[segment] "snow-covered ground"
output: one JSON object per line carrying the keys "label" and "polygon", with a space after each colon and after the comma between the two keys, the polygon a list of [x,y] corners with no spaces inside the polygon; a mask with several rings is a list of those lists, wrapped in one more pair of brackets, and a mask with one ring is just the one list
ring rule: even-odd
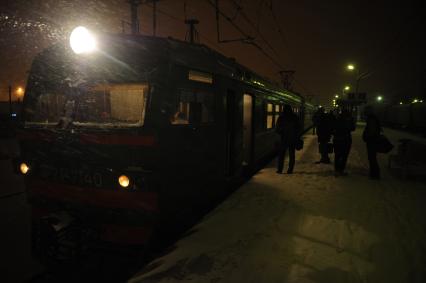
{"label": "snow-covered ground", "polygon": [[[294,175],[275,174],[275,161],[271,163],[209,214],[171,248],[169,253],[155,260],[128,282],[301,282],[426,282],[426,187],[424,182],[404,180],[390,174],[386,168],[387,155],[380,155],[379,159],[382,170],[382,180],[369,180],[365,145],[361,139],[361,128],[353,134],[353,144],[348,163],[348,177],[334,177],[332,165],[314,164],[319,158],[316,139],[313,135],[306,135],[304,151],[298,152]],[[407,135],[393,130],[385,130],[386,134],[396,145],[398,139]]]}

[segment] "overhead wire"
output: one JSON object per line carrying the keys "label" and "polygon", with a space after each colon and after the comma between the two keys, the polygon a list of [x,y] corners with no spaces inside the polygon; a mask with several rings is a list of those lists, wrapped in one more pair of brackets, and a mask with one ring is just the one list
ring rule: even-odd
{"label": "overhead wire", "polygon": [[265,37],[260,30],[250,19],[245,13],[243,8],[240,4],[235,1],[237,0],[232,0],[233,3],[237,8],[239,10],[242,17],[256,32],[265,43],[268,47],[275,55],[281,61],[280,55],[278,53],[275,49]]}
{"label": "overhead wire", "polygon": [[261,19],[264,6],[264,4],[266,0],[261,0],[259,3],[257,10],[257,25],[256,25],[259,30],[260,28],[260,23]]}
{"label": "overhead wire", "polygon": [[[235,29],[243,35],[246,39],[244,43],[252,45],[254,47],[267,58],[268,58],[271,63],[280,71],[285,69],[281,63],[267,52],[260,45],[253,41],[251,36],[247,33],[239,26],[229,17],[223,11],[219,10],[220,15],[226,19]],[[157,7],[157,11],[162,14],[180,23],[184,23],[184,19],[181,19]],[[201,38],[202,38],[219,50],[223,52],[225,51],[217,44],[212,41],[206,36],[199,32]],[[294,80],[306,93],[310,94],[312,92],[308,88],[296,80]],[[272,47],[271,50],[275,50],[266,38],[261,34],[262,39],[266,42]],[[252,21],[248,19],[250,22],[249,24],[256,29],[260,35],[260,29],[256,28]],[[208,4],[209,4],[214,8],[216,8],[215,4],[210,0],[206,0]],[[184,8],[184,12],[186,15],[186,0],[185,2]],[[244,17],[248,17],[243,13],[239,13],[245,15]],[[148,6],[152,4],[147,3]],[[236,3],[235,1],[232,2]]]}
{"label": "overhead wire", "polygon": [[[259,45],[251,40],[254,38],[247,33],[239,26],[228,16],[222,11],[218,9],[219,14],[223,17],[239,32],[248,40],[242,42],[255,46],[265,57],[267,57],[279,70],[283,70],[283,66],[274,58],[270,55]],[[212,7],[216,9],[216,5],[210,0],[206,0],[206,2],[210,4]]]}
{"label": "overhead wire", "polygon": [[[182,24],[183,23],[185,22],[186,18],[185,19],[182,19],[171,14],[157,7],[157,12],[164,15],[173,20]],[[208,37],[204,35],[200,32],[198,32],[199,36],[208,42],[210,44],[222,52],[226,51],[224,50],[217,44],[213,41],[208,38]],[[152,5],[147,3],[146,5],[151,6],[149,5]],[[186,5],[185,7],[185,13],[186,11]],[[186,13],[185,16],[186,17]],[[185,2],[186,4],[186,1]]]}

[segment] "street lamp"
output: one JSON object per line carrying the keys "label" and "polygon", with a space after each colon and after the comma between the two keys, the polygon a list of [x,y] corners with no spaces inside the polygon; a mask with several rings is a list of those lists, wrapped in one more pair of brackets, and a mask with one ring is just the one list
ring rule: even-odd
{"label": "street lamp", "polygon": [[368,71],[363,73],[361,73],[359,69],[354,66],[356,65],[352,64],[348,64],[346,68],[347,70],[351,71],[351,72],[356,70],[357,74],[356,84],[355,89],[355,94],[357,95],[358,93],[360,80],[366,77],[369,73]]}

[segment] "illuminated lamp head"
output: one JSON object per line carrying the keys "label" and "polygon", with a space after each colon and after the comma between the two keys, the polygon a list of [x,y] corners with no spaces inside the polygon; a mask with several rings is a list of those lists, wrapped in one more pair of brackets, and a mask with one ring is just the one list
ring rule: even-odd
{"label": "illuminated lamp head", "polygon": [[20,172],[24,175],[25,175],[30,171],[30,167],[25,163],[21,163],[19,167]]}
{"label": "illuminated lamp head", "polygon": [[75,28],[74,28],[70,36],[70,43],[71,49],[75,52],[73,53],[79,54],[90,53],[96,50],[96,40],[94,36],[84,27],[80,26]]}
{"label": "illuminated lamp head", "polygon": [[128,188],[129,184],[130,186],[130,181],[129,177],[128,177],[125,175],[121,175],[121,177],[120,175],[118,179],[119,185],[123,188]]}

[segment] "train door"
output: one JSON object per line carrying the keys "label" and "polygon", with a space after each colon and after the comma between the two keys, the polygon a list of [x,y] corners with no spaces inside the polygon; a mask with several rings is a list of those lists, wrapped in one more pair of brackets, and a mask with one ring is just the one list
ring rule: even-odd
{"label": "train door", "polygon": [[238,122],[237,99],[236,93],[232,90],[228,90],[226,100],[226,119],[227,123],[226,130],[226,170],[227,176],[234,176],[237,172],[240,166],[241,166],[241,162],[238,162],[239,158],[239,154],[241,147],[242,139],[237,139],[237,131],[240,127]]}
{"label": "train door", "polygon": [[253,96],[248,94],[244,94],[243,101],[243,166],[250,166],[252,159],[252,139],[253,113]]}

